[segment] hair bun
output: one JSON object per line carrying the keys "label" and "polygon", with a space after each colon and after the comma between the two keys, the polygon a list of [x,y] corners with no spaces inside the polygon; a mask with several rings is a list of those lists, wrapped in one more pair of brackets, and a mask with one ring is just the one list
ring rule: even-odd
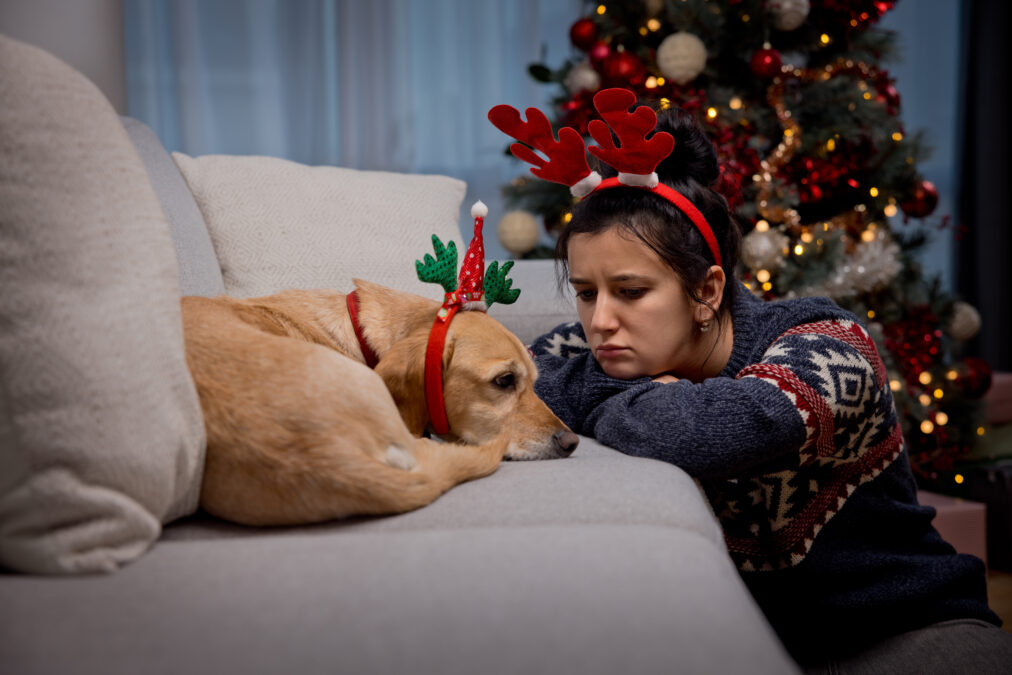
{"label": "hair bun", "polygon": [[691,114],[678,108],[669,108],[658,113],[657,132],[668,132],[675,138],[675,145],[672,153],[657,166],[656,171],[661,181],[670,184],[676,184],[690,178],[702,185],[711,186],[719,176],[719,168],[716,151],[713,144],[700,128]]}

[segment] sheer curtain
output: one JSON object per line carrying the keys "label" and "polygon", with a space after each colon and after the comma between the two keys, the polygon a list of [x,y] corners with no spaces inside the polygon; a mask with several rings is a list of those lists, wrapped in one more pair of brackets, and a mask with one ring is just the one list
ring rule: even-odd
{"label": "sheer curtain", "polygon": [[486,122],[487,109],[498,103],[544,106],[552,88],[536,84],[527,74],[527,64],[540,60],[556,66],[569,56],[568,28],[585,8],[581,0],[170,0],[124,0],[129,114],[151,126],[168,149],[194,155],[214,153],[273,155],[312,165],[328,164],[354,168],[452,175],[469,183],[462,214],[477,197],[491,206],[486,249],[490,257],[506,257],[494,235],[494,225],[503,212],[499,188],[525,169],[502,154],[508,139]]}

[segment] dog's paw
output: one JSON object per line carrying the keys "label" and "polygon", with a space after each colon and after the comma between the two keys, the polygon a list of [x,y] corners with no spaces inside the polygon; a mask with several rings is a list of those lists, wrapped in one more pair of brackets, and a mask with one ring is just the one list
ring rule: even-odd
{"label": "dog's paw", "polygon": [[396,446],[391,445],[387,449],[386,458],[386,462],[389,466],[407,471],[414,469],[417,464],[415,457],[409,452]]}

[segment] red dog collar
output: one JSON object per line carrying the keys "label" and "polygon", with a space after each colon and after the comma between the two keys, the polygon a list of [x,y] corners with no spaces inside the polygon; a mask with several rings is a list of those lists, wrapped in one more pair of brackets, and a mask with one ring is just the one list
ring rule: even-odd
{"label": "red dog collar", "polygon": [[378,362],[378,358],[375,353],[365,340],[358,319],[358,303],[357,290],[346,295],[346,302],[353,329],[363,355],[366,365],[370,368],[375,368]]}

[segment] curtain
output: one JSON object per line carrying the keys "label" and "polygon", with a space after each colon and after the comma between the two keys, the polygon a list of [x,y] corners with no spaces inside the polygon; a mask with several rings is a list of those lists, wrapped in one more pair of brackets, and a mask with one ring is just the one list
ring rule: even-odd
{"label": "curtain", "polygon": [[966,227],[959,250],[958,269],[959,290],[964,297],[978,308],[982,318],[981,332],[970,345],[973,353],[987,360],[995,370],[1012,371],[1012,349],[1009,344],[1012,333],[1012,274],[1009,263],[1012,258],[1012,223],[1010,219],[1009,166],[1010,147],[1008,126],[1009,82],[1009,6],[1006,0],[974,0],[965,6],[965,65],[966,79],[962,166],[963,186],[960,215]]}
{"label": "curtain", "polygon": [[[462,215],[478,197],[490,205],[490,225],[504,213],[499,188],[525,168],[503,155],[508,139],[487,122],[486,113],[496,103],[544,107],[554,90],[531,80],[526,65],[541,61],[555,66],[571,55],[567,30],[585,8],[581,0],[190,0],[124,0],[129,115],[150,125],[167,149],[193,155],[217,153],[273,155],[312,165],[334,165],[362,169],[445,174],[465,180],[469,188]],[[506,257],[493,235],[485,239],[489,257]]]}

